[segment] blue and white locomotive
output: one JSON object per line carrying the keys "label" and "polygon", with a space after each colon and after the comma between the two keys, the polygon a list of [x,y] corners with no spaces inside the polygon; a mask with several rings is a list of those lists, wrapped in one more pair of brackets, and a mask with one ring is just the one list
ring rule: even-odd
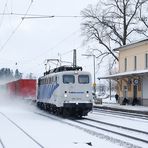
{"label": "blue and white locomotive", "polygon": [[66,115],[85,116],[89,113],[88,112],[92,110],[93,103],[92,88],[91,84],[92,86],[91,73],[82,71],[82,67],[76,67],[62,66],[60,67],[59,67],[44,73],[44,76],[40,77],[38,80],[37,104],[40,108],[45,109],[56,114]]}

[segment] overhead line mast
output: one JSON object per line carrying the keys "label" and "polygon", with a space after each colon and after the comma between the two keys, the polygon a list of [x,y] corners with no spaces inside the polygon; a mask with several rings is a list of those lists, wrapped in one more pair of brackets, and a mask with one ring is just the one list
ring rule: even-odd
{"label": "overhead line mast", "polygon": [[77,67],[77,63],[76,54],[76,49],[74,49],[73,52],[73,67]]}

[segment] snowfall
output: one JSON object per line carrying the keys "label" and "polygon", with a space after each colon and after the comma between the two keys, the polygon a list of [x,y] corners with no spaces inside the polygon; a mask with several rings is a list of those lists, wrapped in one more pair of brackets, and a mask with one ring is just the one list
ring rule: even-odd
{"label": "snowfall", "polygon": [[[0,148],[36,148],[40,147],[38,144],[31,140],[33,139],[41,145],[41,147],[48,148],[91,148],[89,147],[96,148],[114,148],[125,147],[123,146],[106,139],[98,137],[94,135],[90,134],[84,130],[82,130],[64,123],[65,122],[59,122],[59,119],[53,118],[47,118],[46,116],[42,116],[38,113],[44,112],[40,110],[35,106],[35,105],[27,101],[22,101],[17,99],[7,98],[1,95],[0,102]],[[116,104],[114,100],[106,99],[103,103],[102,105],[112,105],[116,107],[120,105]],[[140,107],[136,106],[138,107],[134,107],[134,109],[147,110],[148,112],[148,108],[144,107]],[[126,108],[133,108],[130,106],[123,106]],[[60,119],[61,121],[65,121],[67,119]],[[145,147],[147,146],[140,145],[140,147]],[[32,136],[32,139],[28,138]],[[107,134],[105,133],[101,132],[104,134]],[[91,145],[88,144],[91,143]],[[19,127],[20,129],[17,128]],[[25,135],[27,134],[28,136]]]}

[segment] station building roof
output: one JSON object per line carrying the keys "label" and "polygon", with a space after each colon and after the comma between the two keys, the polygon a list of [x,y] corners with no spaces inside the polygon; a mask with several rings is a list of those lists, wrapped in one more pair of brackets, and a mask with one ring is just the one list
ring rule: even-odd
{"label": "station building roof", "polygon": [[118,79],[127,77],[140,76],[148,75],[148,69],[144,70],[132,71],[127,72],[117,73],[115,74],[102,77],[98,77],[99,81],[101,79]]}
{"label": "station building roof", "polygon": [[132,48],[146,44],[148,44],[148,38],[146,38],[146,39],[135,42],[125,45],[122,46],[114,49],[112,50],[116,51],[120,51],[125,50],[131,48]]}

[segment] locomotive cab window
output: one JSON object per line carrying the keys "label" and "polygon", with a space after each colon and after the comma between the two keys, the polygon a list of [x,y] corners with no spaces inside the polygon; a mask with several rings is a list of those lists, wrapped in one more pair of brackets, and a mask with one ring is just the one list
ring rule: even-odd
{"label": "locomotive cab window", "polygon": [[87,75],[79,75],[78,78],[78,82],[81,84],[88,84],[89,82],[89,76]]}
{"label": "locomotive cab window", "polygon": [[63,83],[67,84],[72,83],[76,82],[75,81],[75,79],[74,75],[63,75]]}

